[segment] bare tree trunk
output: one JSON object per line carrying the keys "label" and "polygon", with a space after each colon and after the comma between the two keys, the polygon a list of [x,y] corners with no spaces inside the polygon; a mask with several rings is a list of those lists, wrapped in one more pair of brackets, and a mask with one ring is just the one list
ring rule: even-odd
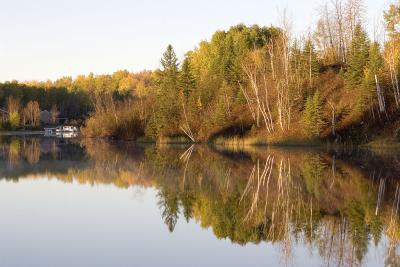
{"label": "bare tree trunk", "polygon": [[239,82],[239,86],[246,100],[247,105],[251,113],[253,120],[256,120],[256,117],[253,106],[252,105],[251,101],[246,91],[243,87],[239,81],[238,84]]}
{"label": "bare tree trunk", "polygon": [[271,40],[269,45],[268,46],[268,52],[270,57],[270,61],[272,76],[273,80],[277,79],[276,78],[274,63],[274,44],[272,40]]}
{"label": "bare tree trunk", "polygon": [[391,45],[390,43],[389,53],[389,57],[388,62],[391,80],[394,94],[396,105],[398,109],[400,106],[400,91],[399,84],[397,76],[398,76],[398,66],[397,66],[394,54],[395,54],[393,42]]}
{"label": "bare tree trunk", "polygon": [[333,36],[333,34],[330,21],[328,7],[329,6],[325,5],[324,10],[324,15],[325,23],[326,25],[328,30],[329,42],[331,46],[331,48],[335,48]]}
{"label": "bare tree trunk", "polygon": [[[312,46],[310,42],[309,53],[309,82],[311,89],[313,85],[312,80]],[[310,39],[311,41],[311,38]]]}
{"label": "bare tree trunk", "polygon": [[330,105],[332,112],[332,117],[331,121],[332,127],[332,135],[334,136],[336,135],[335,130],[335,124],[336,118],[335,109],[334,105],[330,102],[327,103]]}
{"label": "bare tree trunk", "polygon": [[281,86],[277,87],[280,89],[280,98],[278,102],[280,113],[280,122],[282,130],[285,131],[290,129],[290,116],[291,118],[290,110],[291,106],[290,95],[289,89],[290,90],[289,65],[290,60],[289,53],[289,31],[287,21],[284,20],[283,25],[283,31],[280,42],[281,54],[281,64],[283,71],[283,76],[281,79]]}
{"label": "bare tree trunk", "polygon": [[190,127],[190,125],[189,125],[186,113],[185,106],[182,100],[182,106],[185,120],[185,124],[182,126],[180,126],[181,130],[190,138],[192,142],[195,142],[195,139]]}
{"label": "bare tree trunk", "polygon": [[385,102],[383,93],[379,85],[377,76],[375,73],[375,77],[376,89],[377,95],[379,107],[380,112],[385,112],[386,108],[385,107]]}
{"label": "bare tree trunk", "polygon": [[344,25],[343,27],[344,19],[344,14],[342,0],[335,0],[334,5],[336,18],[337,30],[338,30],[339,54],[340,59],[342,62],[346,62],[346,47],[344,35]]}
{"label": "bare tree trunk", "polygon": [[[266,59],[264,58],[264,54],[260,53],[260,51],[254,51],[250,56],[249,61],[241,66],[248,79],[251,90],[253,101],[250,98],[248,93],[241,87],[246,99],[249,108],[256,123],[257,127],[260,127],[260,117],[262,117],[266,128],[269,133],[273,131],[273,122],[271,112],[269,106],[268,92],[269,88],[267,84],[266,71]],[[261,56],[261,65],[256,63],[260,61],[257,58]],[[261,97],[265,94],[265,98]]]}

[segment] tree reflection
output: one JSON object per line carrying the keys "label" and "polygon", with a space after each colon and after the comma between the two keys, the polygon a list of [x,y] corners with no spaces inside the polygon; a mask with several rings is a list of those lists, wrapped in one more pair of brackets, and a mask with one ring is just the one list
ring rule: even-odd
{"label": "tree reflection", "polygon": [[[202,146],[142,146],[131,143],[110,143],[87,140],[73,146],[63,146],[55,142],[45,145],[42,140],[9,140],[0,146],[0,164],[9,164],[23,169],[25,174],[50,174],[66,182],[76,181],[89,184],[110,184],[122,188],[133,186],[154,187],[157,191],[158,204],[162,218],[169,231],[173,232],[181,216],[188,222],[193,219],[203,227],[212,229],[215,236],[242,245],[265,242],[280,246],[283,265],[289,265],[295,248],[300,244],[317,250],[325,266],[358,266],[364,263],[367,252],[373,246],[385,244],[385,266],[397,266],[400,262],[398,251],[400,236],[399,209],[400,201],[400,187],[396,179],[399,168],[395,160],[386,155],[367,152],[300,150],[264,149],[235,152]],[[52,152],[44,148],[53,146]],[[52,156],[57,150],[57,157]]]}
{"label": "tree reflection", "polygon": [[158,203],[159,207],[161,210],[162,217],[170,232],[173,232],[179,217],[179,198],[177,194],[163,189],[161,189],[157,195],[159,199]]}
{"label": "tree reflection", "polygon": [[26,160],[31,164],[33,164],[37,163],[40,159],[41,151],[40,144],[40,140],[37,138],[28,138],[30,139],[25,139],[23,143],[23,148],[21,153]]}

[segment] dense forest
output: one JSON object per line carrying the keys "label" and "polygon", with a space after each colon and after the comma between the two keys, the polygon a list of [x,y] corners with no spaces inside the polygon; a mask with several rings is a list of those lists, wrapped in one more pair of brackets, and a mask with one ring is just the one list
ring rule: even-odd
{"label": "dense forest", "polygon": [[400,142],[400,87],[399,83],[400,45],[400,4],[389,5],[383,15],[384,26],[377,25],[370,37],[366,30],[365,8],[361,0],[335,0],[320,8],[320,17],[313,31],[301,36],[292,34],[290,21],[283,15],[279,25],[269,27],[237,25],[226,31],[216,31],[209,41],[202,41],[179,62],[172,46],[168,46],[161,58],[161,69],[134,74],[126,71],[118,71],[111,75],[93,75],[63,78],[54,82],[6,83],[0,85],[0,104],[7,113],[3,117],[2,128],[17,128],[26,124],[37,125],[37,110],[48,110],[82,124],[82,133],[88,137],[107,137],[136,140],[149,140],[163,142],[202,142],[259,144],[264,143],[312,143],[321,141],[363,143],[389,141]]}
{"label": "dense forest", "polygon": [[17,81],[7,82],[0,84],[0,107],[4,115],[0,124],[0,129],[40,126],[39,112],[47,109],[52,115],[52,117],[59,117],[68,118],[68,123],[74,123],[81,125],[84,121],[94,109],[95,100],[101,95],[110,94],[115,101],[120,101],[131,96],[133,92],[137,93],[149,86],[152,80],[152,72],[130,73],[127,71],[118,71],[110,75],[98,75],[90,74],[86,76],[82,75],[75,78],[65,77],[54,81],[38,82],[34,81],[21,83]]}

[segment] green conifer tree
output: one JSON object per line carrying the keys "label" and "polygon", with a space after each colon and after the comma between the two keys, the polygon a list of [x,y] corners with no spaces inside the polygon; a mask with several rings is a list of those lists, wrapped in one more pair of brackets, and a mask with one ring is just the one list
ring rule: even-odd
{"label": "green conifer tree", "polygon": [[357,87],[362,84],[364,77],[364,71],[368,61],[368,58],[370,45],[367,34],[359,23],[355,29],[354,36],[349,49],[348,54],[348,60],[347,69],[345,75],[346,81],[350,86]]}
{"label": "green conifer tree", "polygon": [[186,99],[187,100],[189,96],[194,89],[195,85],[195,79],[192,73],[191,66],[190,68],[190,63],[188,58],[186,58],[183,62],[182,64],[180,77],[180,81],[183,94]]}
{"label": "green conifer tree", "polygon": [[150,124],[152,129],[147,129],[146,133],[150,133],[154,137],[159,137],[171,135],[179,131],[179,125],[181,114],[181,108],[178,101],[179,97],[179,80],[180,76],[179,69],[179,64],[175,53],[171,44],[168,46],[161,60],[162,69],[158,72],[157,85],[158,92],[157,99],[157,107],[154,114],[154,118],[150,119],[152,123]]}
{"label": "green conifer tree", "polygon": [[305,133],[309,136],[313,135],[312,134],[313,122],[313,101],[312,96],[309,96],[306,101],[305,106],[303,113],[303,120],[302,118],[303,124],[303,128]]}
{"label": "green conifer tree", "polygon": [[317,90],[314,95],[313,98],[313,113],[314,121],[313,134],[317,137],[320,133],[322,129],[323,125],[323,113],[322,100],[319,91]]}
{"label": "green conifer tree", "polygon": [[368,61],[365,70],[363,85],[361,89],[361,97],[359,103],[359,107],[362,112],[375,101],[373,100],[376,99],[376,83],[375,76],[379,76],[384,64],[384,60],[380,50],[380,46],[376,41],[370,45]]}
{"label": "green conifer tree", "polygon": [[318,137],[321,131],[323,126],[322,101],[318,90],[313,95],[308,97],[305,106],[303,113],[303,122],[304,132],[310,137]]}

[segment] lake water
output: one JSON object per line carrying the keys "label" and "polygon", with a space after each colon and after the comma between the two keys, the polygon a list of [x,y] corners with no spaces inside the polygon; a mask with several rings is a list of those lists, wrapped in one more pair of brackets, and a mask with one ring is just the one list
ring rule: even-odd
{"label": "lake water", "polygon": [[46,139],[30,137],[1,137],[0,142],[0,266],[251,266],[400,266],[400,217],[399,213],[400,191],[400,154],[395,151],[369,151],[349,148],[339,150],[307,149],[250,148],[240,151],[221,147],[193,146],[160,146],[73,140]]}

